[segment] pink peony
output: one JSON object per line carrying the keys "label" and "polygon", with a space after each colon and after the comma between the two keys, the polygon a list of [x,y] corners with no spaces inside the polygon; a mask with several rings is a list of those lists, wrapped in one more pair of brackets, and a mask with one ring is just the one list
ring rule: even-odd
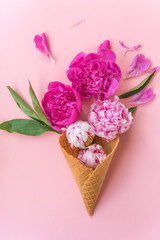
{"label": "pink peony", "polygon": [[95,136],[96,135],[92,133],[92,127],[88,122],[79,120],[81,121],[77,121],[68,126],[66,132],[66,136],[71,148],[73,148],[78,149],[76,148],[83,149],[85,148],[93,142]]}
{"label": "pink peony", "polygon": [[97,166],[99,164],[107,157],[102,147],[98,144],[93,144],[89,146],[86,149],[82,150],[78,153],[77,159],[84,165],[91,168],[95,169]]}
{"label": "pink peony", "polygon": [[93,130],[95,134],[107,141],[109,141],[115,138],[116,138],[117,134],[119,134],[123,133],[128,130],[130,126],[132,123],[132,119],[133,119],[132,115],[124,105],[119,101],[118,97],[115,97],[115,99],[111,99],[103,101],[100,101],[91,105],[90,110],[88,117],[88,119],[89,123],[93,125],[94,129]]}
{"label": "pink peony", "polygon": [[48,90],[49,90],[44,96],[42,100],[42,104],[44,111],[45,114],[49,121],[49,122],[54,129],[60,131],[68,125],[74,122],[77,118],[78,117],[82,107],[82,102],[80,94],[70,86],[54,81],[56,82],[50,82],[48,86]]}
{"label": "pink peony", "polygon": [[111,43],[107,40],[102,43],[98,49],[97,53],[84,54],[84,52],[79,53],[72,61],[67,72],[67,76],[72,83],[72,87],[80,93],[82,97],[87,98],[93,96],[96,98],[99,96],[101,100],[107,99],[109,95],[110,96],[114,94],[116,90],[119,86],[119,81],[121,77],[121,71],[119,67],[115,62],[116,60],[116,56],[113,51],[109,49]]}

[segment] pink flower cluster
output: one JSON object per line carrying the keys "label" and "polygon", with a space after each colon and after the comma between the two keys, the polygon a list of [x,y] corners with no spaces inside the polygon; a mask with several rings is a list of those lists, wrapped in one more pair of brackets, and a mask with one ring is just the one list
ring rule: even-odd
{"label": "pink flower cluster", "polygon": [[107,141],[109,141],[115,138],[116,138],[117,134],[119,134],[123,133],[128,130],[132,123],[132,119],[133,119],[132,115],[124,105],[120,102],[118,98],[114,98],[116,99],[111,99],[103,101],[100,101],[91,105],[90,110],[88,117],[88,119],[89,123],[93,125],[94,129],[93,130],[95,134]]}
{"label": "pink flower cluster", "polygon": [[[97,52],[87,54],[83,52],[79,53],[72,61],[67,72],[68,79],[72,82],[72,87],[63,84],[59,82],[52,82],[49,84],[48,91],[45,95],[42,101],[44,112],[53,128],[61,131],[70,124],[76,121],[80,113],[82,106],[82,102],[81,98],[88,98],[93,96],[96,99],[103,101],[92,105],[89,115],[89,121],[94,127],[94,133],[108,141],[116,137],[117,134],[126,131],[132,123],[132,116],[125,107],[124,105],[117,100],[108,100],[109,96],[114,95],[118,87],[121,76],[121,71],[119,67],[116,63],[116,55],[110,48],[110,40],[105,40],[98,48]],[[142,73],[148,69],[151,63],[149,59],[142,54],[137,54],[134,58],[126,74],[126,78],[134,77]],[[128,106],[135,106],[149,101],[155,96],[151,88],[142,91],[129,99]],[[48,46],[45,34],[35,36],[36,47],[47,56],[51,56]],[[128,50],[134,50],[140,47],[140,44],[129,48],[124,42],[120,41],[120,44]],[[158,70],[157,66],[154,70]]]}

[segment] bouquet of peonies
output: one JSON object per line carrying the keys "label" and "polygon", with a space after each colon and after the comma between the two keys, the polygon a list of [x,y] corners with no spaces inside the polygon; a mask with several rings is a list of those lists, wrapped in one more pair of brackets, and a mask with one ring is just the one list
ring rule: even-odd
{"label": "bouquet of peonies", "polygon": [[[0,129],[10,132],[15,132],[26,135],[36,136],[48,131],[53,131],[60,134],[59,143],[65,157],[81,193],[84,203],[89,215],[92,215],[94,210],[97,199],[110,164],[119,141],[118,135],[127,131],[131,126],[133,119],[133,113],[139,104],[145,103],[151,100],[155,96],[151,88],[145,88],[155,73],[158,67],[148,70],[150,66],[150,60],[142,54],[137,54],[134,58],[126,74],[126,78],[134,77],[146,71],[150,72],[149,76],[138,85],[129,91],[119,96],[112,97],[115,93],[119,86],[119,82],[122,76],[120,67],[116,63],[116,55],[110,48],[110,43],[107,39],[98,47],[97,52],[86,54],[82,52],[77,55],[70,64],[67,74],[68,79],[72,82],[72,87],[57,81],[49,83],[48,90],[45,94],[42,100],[42,108],[39,102],[29,81],[29,92],[33,103],[34,111],[10,86],[8,88],[14,99],[23,112],[32,119],[14,119],[0,124]],[[37,35],[34,40],[37,48],[54,62],[55,62],[50,53],[45,34],[40,35],[42,36]],[[81,110],[83,107],[83,98],[88,98],[92,99],[92,103],[86,115],[86,121],[82,121]],[[120,42],[121,46],[127,48],[127,51],[132,51],[141,46],[128,47],[122,42]]]}

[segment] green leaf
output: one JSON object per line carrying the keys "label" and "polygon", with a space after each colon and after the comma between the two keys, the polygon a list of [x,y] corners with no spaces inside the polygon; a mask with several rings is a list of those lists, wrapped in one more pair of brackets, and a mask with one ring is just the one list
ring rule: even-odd
{"label": "green leaf", "polygon": [[155,73],[157,71],[153,71],[151,74],[138,85],[129,91],[119,96],[120,100],[121,99],[127,98],[136,94],[142,90],[143,90],[146,85],[148,84]]}
{"label": "green leaf", "polygon": [[50,125],[47,118],[46,117],[41,106],[40,105],[38,100],[32,87],[30,81],[29,82],[29,91],[32,101],[34,108],[37,113],[39,119],[43,122],[50,126]]}
{"label": "green leaf", "polygon": [[130,113],[131,112],[133,114],[137,107],[133,107],[128,109]]}
{"label": "green leaf", "polygon": [[45,132],[50,131],[54,131],[60,134],[62,133],[55,130],[51,127],[46,125],[39,121],[27,119],[12,119],[14,120],[7,121],[0,124],[0,129],[5,130],[11,133],[14,132],[16,132],[25,135],[33,136],[37,136]]}
{"label": "green leaf", "polygon": [[33,110],[20,96],[9,86],[7,86],[7,87],[11,94],[13,98],[19,107],[25,114],[34,119],[35,119],[39,120],[38,116],[36,114]]}

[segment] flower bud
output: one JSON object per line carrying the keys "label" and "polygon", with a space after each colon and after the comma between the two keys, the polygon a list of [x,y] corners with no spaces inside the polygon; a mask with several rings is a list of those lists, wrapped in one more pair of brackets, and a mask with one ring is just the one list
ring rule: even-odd
{"label": "flower bud", "polygon": [[68,126],[66,132],[66,136],[71,148],[82,149],[83,149],[90,145],[93,141],[95,136],[92,132],[92,127],[88,122],[82,121],[76,121],[76,122]]}
{"label": "flower bud", "polygon": [[107,157],[102,147],[98,144],[93,144],[89,146],[85,149],[80,151],[77,157],[78,160],[84,165],[91,168],[95,169],[99,163]]}

